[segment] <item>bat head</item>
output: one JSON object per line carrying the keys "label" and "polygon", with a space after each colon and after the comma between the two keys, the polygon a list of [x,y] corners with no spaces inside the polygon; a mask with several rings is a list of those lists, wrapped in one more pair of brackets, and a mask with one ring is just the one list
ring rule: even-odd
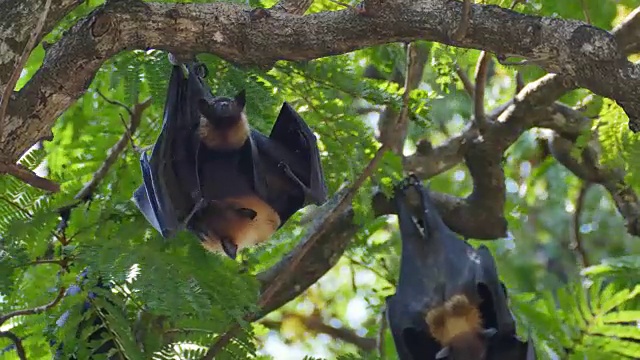
{"label": "bat head", "polygon": [[243,89],[234,98],[224,97],[217,97],[209,99],[201,98],[198,102],[198,107],[201,114],[216,128],[222,129],[232,127],[242,121],[244,117],[245,99],[245,90]]}

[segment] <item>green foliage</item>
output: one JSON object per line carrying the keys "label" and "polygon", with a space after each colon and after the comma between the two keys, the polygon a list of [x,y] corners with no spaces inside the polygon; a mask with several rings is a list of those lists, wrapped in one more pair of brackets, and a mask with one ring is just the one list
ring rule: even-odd
{"label": "green foliage", "polygon": [[[74,197],[104,162],[110,148],[123,136],[130,117],[125,109],[104,99],[101,95],[130,107],[151,96],[152,101],[131,141],[139,148],[153,145],[161,129],[165,93],[171,68],[163,50],[125,51],[103,63],[85,94],[58,118],[53,129],[54,138],[21,158],[21,164],[61,184],[61,193],[50,196],[10,176],[0,176],[0,314],[50,304],[62,286],[72,290],[57,305],[39,314],[15,317],[0,327],[21,336],[29,359],[50,359],[61,343],[64,356],[73,351],[82,359],[99,345],[114,341],[113,351],[130,359],[201,359],[210,345],[235,322],[243,326],[216,359],[379,359],[377,350],[367,352],[348,342],[335,340],[285,316],[295,314],[354,332],[358,336],[372,340],[379,336],[385,297],[393,293],[398,276],[400,241],[395,216],[374,217],[370,195],[377,190],[390,197],[393,184],[403,177],[402,157],[387,152],[353,200],[354,222],[359,230],[334,268],[299,297],[267,316],[262,323],[247,324],[242,317],[255,309],[260,287],[254,275],[272,266],[296,246],[305,233],[308,208],[299,212],[266,244],[242,252],[240,264],[205,251],[194,236],[185,232],[167,241],[153,230],[131,202],[131,194],[141,183],[138,152],[129,147],[117,159],[88,202],[73,209],[65,232],[58,231],[61,207],[74,203]],[[519,138],[504,155],[503,164],[507,194],[505,214],[509,224],[509,237],[487,243],[496,258],[502,279],[508,288],[521,337],[533,336],[540,358],[585,359],[639,358],[640,258],[640,243],[625,232],[625,225],[607,191],[594,185],[585,197],[578,233],[593,265],[583,270],[577,266],[568,236],[575,231],[572,219],[581,182],[544,152],[541,130],[532,129]],[[208,53],[197,56],[210,70],[206,80],[215,93],[230,96],[244,88],[247,92],[247,113],[254,128],[268,134],[284,101],[293,105],[317,135],[330,195],[358,178],[381,145],[376,141],[378,113],[385,107],[400,111],[404,89],[402,78],[406,65],[404,44],[388,44],[306,62],[279,62],[270,70],[235,67]],[[418,141],[428,139],[434,148],[463,131],[473,114],[473,105],[460,80],[456,68],[473,80],[479,51],[420,41],[416,43],[428,56],[420,87],[409,94],[410,125],[404,154],[414,153]],[[594,118],[593,131],[581,135],[576,149],[596,139],[602,147],[599,161],[612,171],[625,170],[627,183],[639,191],[640,169],[634,160],[640,155],[637,136],[627,131],[627,115],[614,103],[580,89],[568,93],[560,100],[568,106],[582,107],[584,115]],[[535,0],[515,5],[518,12],[583,20],[587,14],[593,24],[609,30],[637,5],[637,0]],[[537,65],[514,67],[491,64],[485,102],[488,113],[514,97],[516,69],[528,83],[545,75]],[[472,190],[472,180],[463,163],[430,179],[431,190],[465,198]],[[69,13],[44,40],[50,43],[57,41],[67,29],[102,4],[103,0],[88,0]],[[40,67],[46,54],[41,43],[30,56],[16,88],[24,86]],[[345,7],[328,0],[316,0],[307,13],[341,10]],[[383,333],[382,358],[396,359],[392,337],[388,331]],[[17,359],[8,339],[0,337],[0,358]],[[276,1],[251,1],[252,6],[272,6]],[[512,1],[495,0],[484,2],[509,7]],[[87,282],[80,282],[78,275],[88,268]],[[379,75],[370,79],[372,65]],[[96,286],[99,278],[109,289]],[[242,5],[245,0],[228,0]],[[185,3],[211,2],[180,0]],[[101,338],[89,340],[97,332]]]}
{"label": "green foliage", "polygon": [[[522,293],[514,297],[513,306],[518,317],[527,328],[522,334],[530,334],[536,343],[543,344],[556,354],[570,359],[633,358],[640,356],[640,332],[637,326],[640,317],[640,313],[637,308],[640,292],[640,285],[634,285],[618,280],[614,273],[603,269],[602,265],[598,265],[599,271],[595,272],[587,269],[587,273],[598,274],[599,278],[586,277],[582,283],[572,283],[553,292],[547,291],[540,293]],[[626,259],[610,259],[610,263],[626,262]],[[638,275],[640,269],[637,265],[629,270]]]}

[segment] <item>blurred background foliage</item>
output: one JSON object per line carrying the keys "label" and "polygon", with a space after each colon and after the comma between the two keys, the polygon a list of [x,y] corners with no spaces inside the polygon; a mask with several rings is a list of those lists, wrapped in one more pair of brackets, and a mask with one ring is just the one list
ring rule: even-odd
{"label": "blurred background foliage", "polygon": [[[62,285],[70,291],[58,305],[41,314],[12,318],[0,331],[10,330],[21,337],[29,359],[50,359],[57,350],[86,354],[87,349],[111,341],[124,358],[199,358],[217,335],[255,306],[259,287],[253,275],[275,263],[298,243],[305,225],[299,221],[306,211],[298,212],[268,244],[243,252],[239,263],[204,251],[194,236],[184,233],[168,242],[151,229],[129,199],[140,183],[139,153],[129,147],[118,159],[89,202],[73,210],[62,242],[55,230],[60,219],[56,209],[68,204],[102,164],[110,147],[121,137],[129,120],[125,110],[104,100],[99,94],[130,106],[151,96],[152,101],[131,141],[138,147],[151,146],[159,133],[170,66],[165,53],[153,50],[123,52],[103,64],[86,93],[55,122],[53,141],[35,146],[20,162],[62,184],[62,192],[51,197],[8,176],[0,177],[0,314],[49,303]],[[540,129],[526,132],[504,155],[509,237],[486,243],[494,253],[502,279],[508,287],[521,336],[532,335],[541,359],[601,359],[640,358],[640,255],[640,242],[626,233],[624,222],[604,188],[592,185],[584,195],[579,231],[591,267],[580,265],[572,248],[573,218],[583,183],[540,149]],[[353,202],[359,231],[338,264],[304,294],[255,324],[244,324],[245,330],[217,358],[301,359],[306,356],[333,359],[396,359],[392,338],[381,322],[385,297],[393,293],[398,271],[400,244],[394,216],[374,218],[369,207],[372,186],[389,187],[401,174],[399,158],[389,155]],[[401,44],[390,44],[302,63],[280,62],[270,71],[233,67],[213,55],[199,55],[210,71],[207,80],[215,93],[232,95],[244,87],[248,94],[247,112],[254,127],[268,133],[284,100],[293,105],[317,134],[330,193],[357,177],[377,149],[376,120],[383,106],[400,107],[403,87],[389,81],[364,78],[365,69],[372,64],[385,76],[405,68],[405,47]],[[417,43],[429,50],[429,57],[419,89],[412,93],[410,105],[412,116],[405,154],[413,153],[417,141],[428,137],[435,146],[461,131],[472,115],[472,103],[454,70],[456,64],[472,77],[479,52],[431,43]],[[638,158],[638,136],[628,132],[624,113],[611,102],[599,100],[597,108],[589,108],[599,129],[603,162],[624,167],[635,190],[640,190],[640,167],[631,159]],[[588,21],[609,30],[638,5],[637,0],[530,0],[515,9],[527,13]],[[515,68],[492,64],[485,102],[487,112],[512,98],[515,88]],[[471,190],[471,180],[462,164],[430,180],[434,190],[465,197]],[[88,0],[64,19],[44,41],[55,42],[64,31],[103,1]],[[32,54],[17,86],[22,87],[40,66],[44,55],[41,44]],[[99,317],[106,332],[90,344],[85,340],[99,327],[86,325],[77,333],[79,322]],[[566,105],[578,107],[591,92],[576,89],[561,98]],[[18,359],[14,348],[6,338],[0,338],[0,359]],[[343,7],[327,0],[315,0],[308,13],[338,9]],[[545,75],[534,65],[519,68],[526,83]],[[44,258],[74,259],[66,264],[32,262]],[[272,6],[276,1],[251,0],[252,6]],[[96,294],[88,311],[82,311],[89,293]],[[111,285],[111,292],[96,284],[98,277]],[[510,7],[511,0],[484,2]],[[100,305],[110,311],[94,311]]]}

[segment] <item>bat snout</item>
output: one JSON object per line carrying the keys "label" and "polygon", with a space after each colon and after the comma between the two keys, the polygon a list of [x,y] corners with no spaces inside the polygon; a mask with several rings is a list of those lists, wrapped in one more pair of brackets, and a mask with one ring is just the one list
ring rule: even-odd
{"label": "bat snout", "polygon": [[230,103],[226,101],[222,101],[224,102],[219,102],[214,105],[215,112],[220,116],[223,117],[227,117],[232,115],[233,111],[231,103]]}

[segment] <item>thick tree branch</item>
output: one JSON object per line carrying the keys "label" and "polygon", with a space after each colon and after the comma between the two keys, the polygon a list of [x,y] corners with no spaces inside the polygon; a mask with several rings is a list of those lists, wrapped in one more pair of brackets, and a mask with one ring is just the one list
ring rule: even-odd
{"label": "thick tree branch", "polygon": [[330,336],[335,339],[343,341],[352,344],[365,351],[370,352],[376,349],[376,340],[372,338],[363,337],[356,334],[354,330],[342,327],[338,328],[325,323],[318,315],[305,316],[294,313],[284,313],[282,316],[283,320],[279,321],[266,319],[259,322],[268,328],[279,330],[282,324],[285,319],[293,318],[296,319],[302,323],[306,329],[314,333],[322,333]]}
{"label": "thick tree branch", "polygon": [[38,19],[20,55],[16,58],[17,60],[13,70],[5,83],[4,81],[0,87],[0,124],[4,118],[8,104],[16,84],[20,76],[22,70],[27,60],[41,33],[46,21],[51,4],[51,0],[46,0],[43,5],[42,9],[38,9],[40,14],[38,17],[34,17],[32,13],[30,17]]}
{"label": "thick tree branch", "polygon": [[[572,83],[555,74],[549,74],[536,81],[526,85],[512,100],[494,110],[487,118],[496,120],[485,133],[479,146],[486,148],[487,153],[502,154],[525,131],[535,126],[551,128],[561,133],[574,136],[590,125],[578,112],[554,102],[573,87]],[[451,229],[466,237],[482,239],[494,239],[505,235],[506,229],[502,214],[488,212],[471,205],[467,200],[443,194],[433,194],[434,200],[442,214],[445,222]],[[435,148],[428,146],[418,147],[418,151],[404,160],[405,170],[414,172],[425,180],[452,168],[462,161],[471,150],[471,145],[479,134],[470,126],[459,135],[449,139],[441,145]],[[636,195],[631,188],[618,178],[613,181],[607,181],[604,186],[608,189],[620,213],[626,220],[629,233],[640,236],[640,206]],[[394,213],[394,207],[382,193],[376,193],[373,200],[374,211],[377,215]],[[627,27],[620,25],[614,32],[617,40],[625,43],[626,36],[632,36],[633,32],[621,31]],[[623,25],[640,21],[636,11],[623,20]],[[419,199],[410,199],[416,207]],[[481,181],[491,181],[491,179],[481,179]]]}
{"label": "thick tree branch", "polygon": [[[14,88],[26,60],[36,44],[40,42],[44,35],[50,32],[56,24],[74,8],[82,2],[82,0],[64,0],[52,2],[49,0],[44,2],[37,0],[5,0],[0,3],[0,54],[0,110],[0,120],[4,117],[5,112]],[[0,121],[0,139],[2,132],[2,122]],[[41,16],[34,16],[34,14],[41,14]]]}
{"label": "thick tree branch", "polygon": [[[494,6],[472,5],[470,13],[470,29],[460,42],[453,42],[447,35],[457,28],[463,4],[455,1],[446,2],[430,0],[415,1],[401,0],[384,3],[383,11],[377,11],[375,16],[363,16],[349,10],[299,16],[276,12],[263,19],[251,21],[243,6],[227,3],[189,4],[144,3],[124,0],[106,3],[72,28],[59,42],[49,48],[42,67],[10,104],[0,139],[3,144],[3,153],[14,159],[48,131],[56,118],[82,94],[103,62],[110,57],[126,49],[145,49],[150,47],[171,51],[198,53],[210,52],[236,64],[270,66],[277,60],[306,60],[343,53],[378,44],[400,41],[408,42],[417,39],[436,41],[461,47],[481,49],[503,55],[517,55],[534,61],[549,71],[562,73],[569,84],[586,87],[598,94],[616,99],[625,109],[634,123],[640,112],[640,65],[632,65],[618,49],[615,39],[608,32],[574,21],[525,15]],[[68,74],[74,74],[73,80],[68,78]]]}
{"label": "thick tree branch", "polygon": [[640,52],[640,5],[630,14],[626,17],[624,21],[614,28],[612,32],[615,34],[619,45],[622,51],[626,54]]}

